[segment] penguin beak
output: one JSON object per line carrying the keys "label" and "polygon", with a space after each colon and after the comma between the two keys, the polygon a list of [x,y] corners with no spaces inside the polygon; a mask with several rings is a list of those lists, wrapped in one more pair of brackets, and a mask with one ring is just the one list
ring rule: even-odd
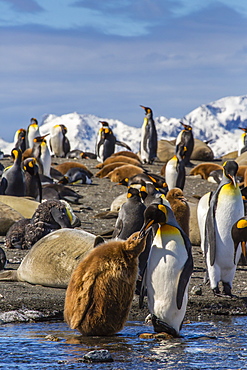
{"label": "penguin beak", "polygon": [[229,178],[230,178],[235,188],[236,188],[237,184],[236,177],[229,174]]}
{"label": "penguin beak", "polygon": [[140,231],[140,237],[143,237],[148,233],[154,222],[154,220],[150,220],[146,222],[142,227]]}

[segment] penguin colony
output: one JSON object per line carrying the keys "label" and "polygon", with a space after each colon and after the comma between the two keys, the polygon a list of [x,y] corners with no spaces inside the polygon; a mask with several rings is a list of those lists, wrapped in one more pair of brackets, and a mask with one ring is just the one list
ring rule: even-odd
{"label": "penguin colony", "polygon": [[[194,146],[193,129],[189,124],[181,122],[183,128],[178,135],[175,143],[173,156],[164,164],[164,175],[148,172],[144,164],[153,164],[157,159],[158,140],[152,109],[141,105],[145,112],[141,135],[139,153],[134,154],[128,144],[118,141],[107,121],[101,121],[95,144],[95,153],[84,152],[78,149],[71,149],[66,126],[56,124],[48,134],[41,136],[37,119],[32,118],[27,129],[19,129],[14,136],[15,145],[12,151],[13,165],[3,170],[0,185],[0,194],[22,197],[29,196],[41,203],[32,218],[20,220],[13,225],[6,236],[6,246],[10,248],[30,248],[48,234],[56,229],[80,226],[73,218],[73,210],[59,202],[64,199],[72,203],[78,203],[81,196],[65,185],[82,184],[92,184],[93,174],[79,160],[83,158],[98,160],[96,177],[107,178],[126,187],[125,198],[120,208],[114,229],[110,241],[106,242],[101,237],[92,239],[93,244],[88,253],[75,268],[69,281],[65,299],[64,318],[70,327],[78,330],[84,335],[112,335],[122,329],[127,319],[134,293],[139,294],[141,307],[146,294],[152,324],[155,332],[165,332],[174,337],[178,337],[182,326],[188,300],[188,288],[193,268],[192,250],[189,235],[190,208],[183,194],[186,177],[186,166],[192,166],[190,160]],[[237,180],[238,164],[234,161],[227,161],[222,166],[209,163],[191,171],[191,176],[198,174],[206,179],[210,177],[212,171],[220,170],[222,178],[214,192],[205,194],[198,203],[198,223],[201,239],[201,245],[207,271],[205,281],[209,281],[212,290],[215,295],[232,296],[232,286],[237,264],[242,254],[244,264],[246,255],[247,224],[242,196]],[[51,165],[53,156],[77,160],[78,162],[66,161],[58,166]],[[239,153],[245,152],[247,128],[240,128],[244,131],[239,144]],[[6,257],[1,249],[1,269],[5,269]],[[127,149],[115,153],[117,145]]]}

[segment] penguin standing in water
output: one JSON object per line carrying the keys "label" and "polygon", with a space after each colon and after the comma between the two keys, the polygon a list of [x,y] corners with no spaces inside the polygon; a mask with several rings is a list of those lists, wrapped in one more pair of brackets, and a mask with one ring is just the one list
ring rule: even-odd
{"label": "penguin standing in water", "polygon": [[234,247],[234,243],[231,234],[231,230],[234,223],[244,216],[244,206],[240,189],[236,181],[236,176],[238,169],[238,164],[234,161],[228,161],[223,164],[223,177],[221,182],[215,192],[211,194],[207,192],[200,200],[198,206],[198,220],[202,243],[202,248],[206,261],[208,275],[211,287],[215,295],[220,295],[219,282],[222,282],[224,295],[232,296],[231,290],[237,264],[241,253],[241,249],[239,245]]}
{"label": "penguin standing in water", "polygon": [[140,105],[145,111],[145,115],[142,127],[141,135],[140,156],[142,163],[152,164],[157,155],[157,133],[154,120],[153,119],[153,114],[151,108],[145,107],[141,105]]}
{"label": "penguin standing in water", "polygon": [[22,151],[19,149],[14,148],[13,150],[12,148],[11,154],[14,159],[14,164],[11,166],[6,168],[3,173],[2,175],[0,187],[0,193],[4,195],[21,196],[25,196],[25,186],[24,173],[21,166],[22,156]]}
{"label": "penguin standing in water", "polygon": [[175,151],[176,155],[182,154],[183,152],[184,161],[184,165],[186,166],[191,165],[190,160],[191,155],[193,151],[194,145],[194,138],[191,126],[180,122],[183,126],[184,128],[178,135],[176,141],[176,146]]}
{"label": "penguin standing in water", "polygon": [[244,132],[241,136],[238,143],[238,156],[240,156],[243,152],[247,151],[247,128],[244,128],[240,127],[238,128],[244,131]]}
{"label": "penguin standing in water", "polygon": [[115,149],[115,145],[119,145],[125,147],[126,149],[131,151],[131,148],[126,144],[116,139],[111,128],[109,126],[108,122],[104,121],[99,121],[102,125],[98,133],[96,140],[95,153],[99,162],[103,162],[114,153]]}
{"label": "penguin standing in water", "polygon": [[27,129],[26,136],[26,148],[33,148],[34,142],[34,138],[35,138],[41,135],[40,134],[37,118],[31,118],[30,123]]}
{"label": "penguin standing in water", "polygon": [[67,153],[69,153],[70,149],[70,144],[69,140],[66,135],[67,131],[67,127],[65,125],[61,124],[60,125],[56,125],[52,128],[50,136],[50,146],[51,150],[54,154],[55,157],[66,157]]}
{"label": "penguin standing in water", "polygon": [[[144,229],[154,224],[158,224],[158,228],[152,243],[147,263],[146,271],[144,277],[144,286],[146,286],[148,302],[148,307],[151,314],[152,322],[155,332],[165,332],[175,337],[179,336],[179,334],[185,314],[188,300],[188,288],[189,282],[193,269],[193,263],[190,240],[178,224],[171,209],[168,201],[162,197],[151,204],[146,210],[144,214]],[[140,294],[140,302],[142,304],[143,294]]]}

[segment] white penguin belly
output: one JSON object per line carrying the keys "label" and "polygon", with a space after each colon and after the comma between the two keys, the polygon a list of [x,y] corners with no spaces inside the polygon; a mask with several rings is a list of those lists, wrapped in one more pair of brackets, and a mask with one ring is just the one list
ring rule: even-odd
{"label": "white penguin belly", "polygon": [[52,150],[55,156],[62,156],[64,155],[63,146],[63,135],[60,126],[58,127],[55,126],[52,131],[50,140],[51,142]]}
{"label": "white penguin belly", "polygon": [[178,173],[176,169],[176,165],[172,162],[169,161],[167,164],[166,168],[165,175],[166,182],[168,186],[169,191],[170,190],[176,187],[176,183],[178,175]]}
{"label": "white penguin belly", "polygon": [[178,229],[175,228],[168,225],[164,225],[158,229],[155,238],[153,242],[148,261],[146,278],[148,301],[148,305],[150,312],[155,314],[159,318],[174,328],[178,333],[184,317],[186,309],[188,297],[188,284],[185,292],[182,307],[178,311],[176,297],[177,299],[177,288],[181,272],[188,257],[187,252],[184,245],[184,241]]}
{"label": "white penguin belly", "polygon": [[[216,248],[215,262],[212,267],[208,262],[208,270],[211,283],[215,286],[220,280],[231,284],[235,274],[236,268],[236,264],[234,264],[234,244],[231,235],[231,229],[233,224],[240,218],[244,216],[244,207],[240,191],[238,188],[234,188],[229,185],[225,185],[222,189],[219,195],[215,217],[215,226]],[[238,261],[241,253],[240,247],[239,245],[236,256],[236,261]]]}

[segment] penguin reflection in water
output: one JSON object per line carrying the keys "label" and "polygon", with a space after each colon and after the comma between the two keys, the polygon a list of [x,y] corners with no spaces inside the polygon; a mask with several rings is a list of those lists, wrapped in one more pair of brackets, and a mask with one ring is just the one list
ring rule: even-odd
{"label": "penguin reflection in water", "polygon": [[143,280],[143,287],[140,296],[140,306],[142,306],[143,295],[145,291],[147,292],[148,306],[151,316],[153,327],[156,332],[165,332],[175,337],[179,336],[186,310],[188,298],[188,288],[189,282],[193,269],[193,263],[190,240],[178,224],[167,200],[162,196],[147,208],[144,214],[144,230],[153,225],[158,224],[158,228],[152,243]]}
{"label": "penguin reflection in water", "polygon": [[132,234],[126,241],[122,240],[113,240],[99,245],[90,252],[79,264],[72,274],[66,293],[64,315],[65,320],[72,329],[78,329],[83,335],[90,336],[96,335],[103,336],[113,335],[122,329],[127,319],[133,298],[138,271],[138,257],[145,247],[147,231],[143,229],[143,231]]}
{"label": "penguin reflection in water", "polygon": [[234,247],[234,244],[231,233],[232,226],[242,217],[244,217],[244,206],[241,193],[238,185],[236,181],[236,176],[238,168],[238,164],[234,161],[228,161],[223,164],[223,178],[215,192],[213,194],[209,193],[205,194],[200,200],[198,204],[198,221],[201,237],[201,247],[205,256],[209,281],[212,289],[215,295],[220,295],[219,282],[221,281],[223,285],[223,295],[232,296],[231,290],[236,268],[241,252],[239,241]]}

